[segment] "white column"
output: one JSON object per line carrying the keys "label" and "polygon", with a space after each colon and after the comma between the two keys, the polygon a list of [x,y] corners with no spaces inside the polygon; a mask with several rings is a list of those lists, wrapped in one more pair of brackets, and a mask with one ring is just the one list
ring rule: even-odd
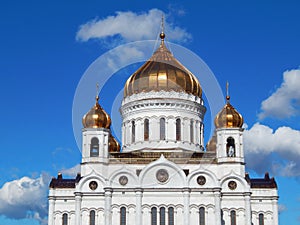
{"label": "white column", "polygon": [[185,142],[190,142],[190,120],[186,119],[183,119],[182,133],[183,133],[182,141]]}
{"label": "white column", "polygon": [[125,139],[126,133],[125,124],[123,121],[122,126],[122,136],[121,134],[122,138],[122,145],[124,146],[126,144]]}
{"label": "white column", "polygon": [[136,120],[136,130],[135,134],[136,142],[139,142],[144,141],[144,121],[141,120],[141,119],[137,119],[139,120]]}
{"label": "white column", "polygon": [[133,143],[132,140],[133,140],[132,127],[132,122],[129,122],[128,129],[128,143],[129,145]]}
{"label": "white column", "polygon": [[151,117],[149,120],[149,141],[154,141],[154,140],[156,141],[160,139],[160,134],[159,119],[155,118],[156,117]]}
{"label": "white column", "polygon": [[214,191],[215,205],[215,225],[221,225],[221,199],[220,190],[216,190]]}
{"label": "white column", "polygon": [[184,205],[184,225],[190,225],[190,189],[188,188],[183,188]]}
{"label": "white column", "polygon": [[275,225],[278,225],[278,197],[277,197],[273,199],[272,200],[273,216],[273,223],[271,224]]}
{"label": "white column", "polygon": [[99,157],[103,159],[104,157],[104,148],[105,140],[104,131],[100,131],[102,132],[98,133],[99,143]]}
{"label": "white column", "polygon": [[[169,125],[170,121],[169,120],[166,116],[165,119],[165,140],[169,140],[170,138],[170,134],[169,136],[170,133],[169,128],[170,130]],[[160,134],[160,122],[159,124],[159,136]]]}
{"label": "white column", "polygon": [[176,123],[175,118],[168,118],[168,119],[166,118],[167,123],[166,124],[166,140],[173,141],[177,140],[176,139]]}
{"label": "white column", "polygon": [[104,213],[105,217],[105,225],[111,225],[111,221],[112,217],[111,212],[112,193],[112,188],[104,188],[105,194],[105,210],[104,208],[105,214]]}
{"label": "white column", "polygon": [[51,196],[49,196],[49,206],[48,221],[48,225],[54,225],[53,220],[54,222],[53,214],[54,216],[55,204],[55,197]]}
{"label": "white column", "polygon": [[195,139],[194,143],[197,144],[201,145],[200,144],[201,134],[199,123],[201,123],[197,120],[195,120],[194,123],[194,141]]}
{"label": "white column", "polygon": [[245,216],[246,222],[245,220],[245,225],[250,225],[252,224],[251,213],[250,195],[250,193],[245,193]]}
{"label": "white column", "polygon": [[200,145],[204,146],[204,139],[203,141],[204,133],[204,125],[201,121],[200,126]]}
{"label": "white column", "polygon": [[138,188],[136,190],[135,188],[136,202],[136,212],[135,217],[136,215],[135,222],[136,220],[135,224],[138,225],[142,225],[142,189]]}
{"label": "white column", "polygon": [[75,225],[81,225],[81,207],[82,197],[81,193],[77,192],[75,192]]}

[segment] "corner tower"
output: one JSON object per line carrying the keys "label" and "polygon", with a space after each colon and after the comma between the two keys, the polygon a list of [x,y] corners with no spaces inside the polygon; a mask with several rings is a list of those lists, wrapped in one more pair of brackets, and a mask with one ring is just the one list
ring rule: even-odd
{"label": "corner tower", "polygon": [[188,151],[199,152],[203,150],[203,120],[206,109],[203,104],[202,95],[202,90],[199,82],[195,76],[177,60],[167,48],[165,44],[165,35],[162,31],[160,35],[161,41],[160,45],[149,60],[130,76],[125,85],[124,90],[124,96],[121,108],[122,122],[122,148],[123,152],[140,151],[178,152],[183,151]]}
{"label": "corner tower", "polygon": [[81,172],[83,176],[91,170],[90,164],[101,163],[108,163],[109,159],[109,152],[120,152],[120,145],[112,135],[110,129],[111,121],[110,117],[100,105],[99,102],[99,97],[97,93],[95,105],[85,114],[82,120],[83,127],[82,132],[82,170]]}
{"label": "corner tower", "polygon": [[218,163],[240,163],[244,164],[243,138],[243,127],[242,129],[243,122],[243,118],[241,114],[230,104],[230,97],[228,93],[228,82],[227,85],[227,90],[226,103],[222,110],[218,113],[214,120],[216,131],[215,130],[217,141],[216,150]]}

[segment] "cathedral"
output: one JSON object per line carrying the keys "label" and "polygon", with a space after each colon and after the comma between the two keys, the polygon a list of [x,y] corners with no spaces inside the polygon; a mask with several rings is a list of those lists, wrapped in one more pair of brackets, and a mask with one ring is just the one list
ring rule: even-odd
{"label": "cathedral", "polygon": [[203,135],[204,126],[203,122],[206,109],[202,96],[202,88],[196,77],[174,57],[165,44],[165,33],[160,33],[160,44],[149,60],[130,76],[124,86],[124,94],[120,109],[122,120],[122,142],[121,147],[110,131],[111,118],[100,105],[98,95],[95,104],[83,117],[81,170],[74,179],[64,178],[60,172],[57,177],[52,179],[49,188],[49,204],[48,225],[278,225],[278,195],[276,182],[267,172],[263,178],[252,178],[246,173],[243,143],[243,116],[230,104],[230,95],[226,95],[226,103],[214,119],[215,133],[205,146]]}

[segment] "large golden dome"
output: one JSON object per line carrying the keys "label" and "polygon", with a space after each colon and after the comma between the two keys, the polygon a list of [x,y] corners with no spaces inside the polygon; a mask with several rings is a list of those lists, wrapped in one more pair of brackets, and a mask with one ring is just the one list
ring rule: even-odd
{"label": "large golden dome", "polygon": [[216,129],[217,128],[241,128],[243,124],[243,118],[241,114],[231,105],[229,101],[230,97],[228,96],[226,97],[227,101],[227,102],[223,108],[217,115],[214,121]]}
{"label": "large golden dome", "polygon": [[201,98],[202,94],[202,90],[199,82],[195,76],[178,61],[166,47],[164,43],[165,33],[160,34],[161,39],[161,43],[158,49],[154,53],[150,59],[133,74],[128,79],[124,88],[124,97],[126,97],[136,93],[155,91],[162,91],[160,90],[168,91],[185,92],[197,96]]}
{"label": "large golden dome", "polygon": [[99,98],[97,95],[95,105],[91,108],[89,112],[85,114],[82,120],[82,121],[84,128],[109,128],[111,123],[111,120],[108,114],[102,108],[98,102]]}

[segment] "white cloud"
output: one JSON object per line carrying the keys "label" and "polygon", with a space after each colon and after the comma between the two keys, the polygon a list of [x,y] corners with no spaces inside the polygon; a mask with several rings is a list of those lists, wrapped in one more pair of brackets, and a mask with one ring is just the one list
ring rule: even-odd
{"label": "white cloud", "polygon": [[284,72],[283,77],[283,82],[281,85],[272,95],[262,102],[261,107],[261,111],[262,111],[259,115],[259,119],[263,119],[267,117],[280,118],[286,118],[297,115],[300,111],[300,69],[295,69],[297,70],[292,70]]}
{"label": "white cloud", "polygon": [[81,172],[80,171],[80,164],[78,164],[73,167],[68,169],[64,169],[60,171],[63,175],[69,176],[72,177],[76,177],[77,173]]}
{"label": "white cloud", "polygon": [[[94,19],[80,26],[75,38],[80,41],[87,41],[91,39],[105,39],[111,37],[118,37],[126,41],[151,40],[156,39],[160,30],[161,18],[164,13],[161,10],[153,8],[147,12],[137,13],[129,11],[125,12],[116,12],[116,15],[107,17],[102,19]],[[172,24],[165,20],[165,32],[169,41],[178,41],[182,42],[186,41],[191,38],[191,35],[181,28]]]}
{"label": "white cloud", "polygon": [[47,174],[41,174],[40,177],[36,178],[23,177],[19,179],[5,183],[0,190],[0,213],[8,218],[16,219],[31,218],[37,219],[41,224],[46,224],[47,210],[47,195],[50,178]]}
{"label": "white cloud", "polygon": [[[255,170],[259,172],[265,172],[266,169],[271,170],[275,174],[285,176],[300,176],[300,130],[295,130],[289,127],[280,127],[275,131],[271,128],[256,122],[251,129],[244,131],[244,146],[245,150],[246,160],[248,167]],[[276,153],[280,156],[280,160],[273,161],[272,153]]]}
{"label": "white cloud", "polygon": [[119,69],[123,67],[120,65],[125,65],[129,64],[137,59],[142,58],[144,57],[144,53],[134,46],[129,46],[123,45],[119,47],[117,51],[109,52],[109,54],[107,55],[105,64],[114,71]]}
{"label": "white cloud", "polygon": [[281,204],[279,204],[278,207],[279,214],[280,213],[287,210],[287,207],[285,205]]}

